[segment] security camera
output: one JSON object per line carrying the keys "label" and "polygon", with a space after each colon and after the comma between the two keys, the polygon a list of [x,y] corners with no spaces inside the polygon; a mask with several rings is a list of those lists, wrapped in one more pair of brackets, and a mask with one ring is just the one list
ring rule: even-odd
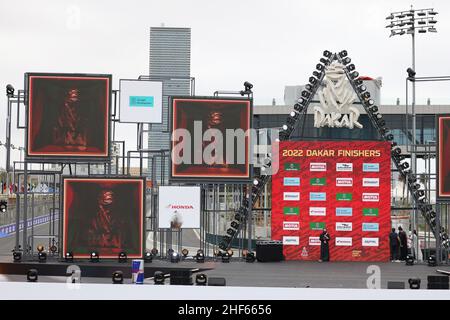
{"label": "security camera", "polygon": [[408,68],[407,71],[409,79],[410,78],[414,78],[416,74],[416,73],[412,68]]}

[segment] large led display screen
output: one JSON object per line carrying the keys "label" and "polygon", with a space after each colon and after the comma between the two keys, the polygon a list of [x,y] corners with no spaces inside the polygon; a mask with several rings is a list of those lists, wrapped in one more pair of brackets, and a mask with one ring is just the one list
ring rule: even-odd
{"label": "large led display screen", "polygon": [[70,252],[77,258],[89,258],[91,252],[98,252],[101,258],[116,258],[120,252],[125,252],[129,258],[139,258],[143,256],[144,190],[145,184],[143,178],[93,178],[72,177],[63,179],[63,254]]}
{"label": "large led display screen", "polygon": [[27,130],[27,138],[26,157],[35,160],[41,158],[46,160],[59,159],[105,160],[109,155],[109,127],[110,111],[111,75],[87,75],[27,73],[26,78],[28,97]]}
{"label": "large led display screen", "polygon": [[251,121],[251,99],[234,99],[191,97],[173,97],[171,103],[172,131],[171,154],[172,158],[171,171],[171,180],[220,181],[248,181],[250,177],[249,153]]}
{"label": "large led display screen", "polygon": [[281,141],[279,147],[278,171],[272,178],[272,239],[283,241],[283,251],[287,260],[320,260],[320,235],[325,227],[330,235],[329,249],[331,261],[389,261],[389,235],[391,224],[390,214],[391,204],[391,167],[390,144],[386,142],[368,141],[335,142],[331,141],[314,142],[301,141]]}
{"label": "large led display screen", "polygon": [[437,156],[437,184],[438,198],[442,200],[450,200],[450,115],[439,115],[438,118],[437,131],[438,129],[437,140],[438,149]]}

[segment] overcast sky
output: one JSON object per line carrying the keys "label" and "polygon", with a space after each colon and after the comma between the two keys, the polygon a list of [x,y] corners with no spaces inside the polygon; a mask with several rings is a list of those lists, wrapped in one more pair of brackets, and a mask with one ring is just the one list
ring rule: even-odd
{"label": "overcast sky", "polygon": [[[6,106],[5,87],[9,82],[17,89],[23,89],[23,73],[30,72],[106,73],[113,75],[113,88],[118,89],[119,78],[135,78],[149,72],[149,30],[151,26],[192,27],[191,73],[196,79],[196,94],[209,96],[217,89],[240,90],[244,81],[253,83],[255,104],[270,104],[273,98],[282,105],[284,85],[305,84],[325,49],[336,52],[346,48],[360,74],[383,78],[381,101],[386,104],[394,104],[397,97],[405,101],[405,71],[411,64],[411,35],[390,38],[385,19],[391,11],[409,10],[411,3],[416,9],[435,7],[438,33],[420,34],[416,37],[416,70],[418,76],[437,75],[450,75],[450,1],[357,1],[315,1],[287,0],[227,1],[203,0],[124,1],[104,0],[66,1],[62,0],[18,1],[20,0],[0,2],[0,109],[0,141],[5,142],[5,120]],[[431,103],[450,104],[450,83],[444,84],[418,84],[418,104],[431,97]],[[118,139],[127,139],[130,145],[135,145],[134,125],[121,125]],[[14,134],[12,144],[23,145],[23,131]],[[0,146],[0,168],[5,166],[5,149]],[[13,159],[19,160],[19,152],[13,150]]]}

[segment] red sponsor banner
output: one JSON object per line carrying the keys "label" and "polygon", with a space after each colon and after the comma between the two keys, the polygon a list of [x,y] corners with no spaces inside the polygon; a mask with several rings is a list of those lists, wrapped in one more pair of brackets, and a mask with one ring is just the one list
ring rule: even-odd
{"label": "red sponsor banner", "polygon": [[[330,245],[330,261],[389,261],[390,210],[391,206],[391,170],[390,147],[389,142],[369,141],[337,142],[333,141],[312,142],[302,141],[280,141],[278,171],[272,178],[272,239],[276,240],[291,239],[288,237],[299,237],[298,245],[293,242],[284,246],[283,251],[287,260],[318,260],[320,256],[320,244],[317,240],[325,226],[331,236]],[[300,186],[284,186],[284,178],[291,177],[300,178]],[[298,192],[302,196],[297,200],[284,200],[285,192]],[[298,222],[299,230],[285,227],[288,222]],[[299,214],[286,214],[292,206],[298,208]],[[286,170],[291,167],[296,167],[300,170]]]}

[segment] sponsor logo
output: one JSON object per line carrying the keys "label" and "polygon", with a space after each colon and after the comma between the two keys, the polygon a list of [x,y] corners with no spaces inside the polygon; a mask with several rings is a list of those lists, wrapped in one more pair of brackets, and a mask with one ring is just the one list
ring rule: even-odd
{"label": "sponsor logo", "polygon": [[352,199],[352,193],[337,193],[336,196],[336,200],[341,201],[351,201]]}
{"label": "sponsor logo", "polygon": [[326,201],[326,193],[324,192],[310,192],[310,201]]}
{"label": "sponsor logo", "polygon": [[319,246],[321,245],[320,238],[321,237],[309,237],[309,245],[312,246]]}
{"label": "sponsor logo", "polygon": [[357,257],[361,257],[361,255],[362,251],[360,250],[352,250],[352,257],[356,258]]}
{"label": "sponsor logo", "polygon": [[130,96],[129,99],[129,106],[132,107],[154,107],[154,96]]}
{"label": "sponsor logo", "polygon": [[363,187],[379,187],[379,178],[363,178]]}
{"label": "sponsor logo", "polygon": [[325,216],[326,214],[326,208],[324,207],[310,207],[309,210],[309,215],[312,216]]}
{"label": "sponsor logo", "polygon": [[285,163],[284,166],[284,170],[287,171],[299,171],[300,169],[300,164],[298,163]]}
{"label": "sponsor logo", "polygon": [[283,245],[299,245],[299,237],[297,236],[283,236]]}
{"label": "sponsor logo", "polygon": [[362,226],[362,231],[373,231],[378,232],[379,230],[379,223],[363,223]]}
{"label": "sponsor logo", "polygon": [[325,163],[310,163],[310,171],[315,172],[323,172],[327,171],[327,164]]}
{"label": "sponsor logo", "polygon": [[336,216],[352,216],[352,208],[350,207],[336,207]]}
{"label": "sponsor logo", "polygon": [[379,172],[379,163],[363,163],[363,172]]}
{"label": "sponsor logo", "polygon": [[300,178],[296,177],[284,177],[283,181],[283,185],[286,186],[300,186]]}
{"label": "sponsor logo", "polygon": [[352,223],[346,222],[336,222],[336,225],[335,230],[338,231],[352,231]]}
{"label": "sponsor logo", "polygon": [[298,230],[300,229],[300,225],[298,221],[284,221],[283,224],[283,230]]}
{"label": "sponsor logo", "polygon": [[352,246],[352,238],[350,237],[336,237],[335,244],[337,246]]}
{"label": "sponsor logo", "polygon": [[336,178],[336,186],[349,187],[353,186],[353,178]]}
{"label": "sponsor logo", "polygon": [[373,247],[378,247],[379,245],[379,238],[362,238],[362,246]]}
{"label": "sponsor logo", "polygon": [[179,205],[169,204],[167,207],[167,208],[172,209],[193,209],[195,208],[191,205]]}
{"label": "sponsor logo", "polygon": [[298,192],[284,192],[283,195],[283,200],[290,201],[296,201],[300,200],[300,193]]}
{"label": "sponsor logo", "polygon": [[325,223],[323,222],[310,222],[310,230],[323,230],[325,227]]}
{"label": "sponsor logo", "polygon": [[304,257],[308,257],[309,255],[308,251],[305,246],[304,248],[303,246],[301,256]]}
{"label": "sponsor logo", "polygon": [[326,184],[326,178],[311,178],[310,181],[310,185],[313,186],[325,186]]}
{"label": "sponsor logo", "polygon": [[299,208],[297,207],[284,207],[283,210],[283,214],[288,215],[299,215]]}
{"label": "sponsor logo", "polygon": [[365,202],[379,202],[379,193],[363,193],[362,196],[362,201]]}
{"label": "sponsor logo", "polygon": [[339,172],[352,172],[353,170],[353,164],[351,163],[336,163],[336,171]]}
{"label": "sponsor logo", "polygon": [[371,216],[378,217],[379,213],[379,209],[377,208],[363,208],[363,216]]}

